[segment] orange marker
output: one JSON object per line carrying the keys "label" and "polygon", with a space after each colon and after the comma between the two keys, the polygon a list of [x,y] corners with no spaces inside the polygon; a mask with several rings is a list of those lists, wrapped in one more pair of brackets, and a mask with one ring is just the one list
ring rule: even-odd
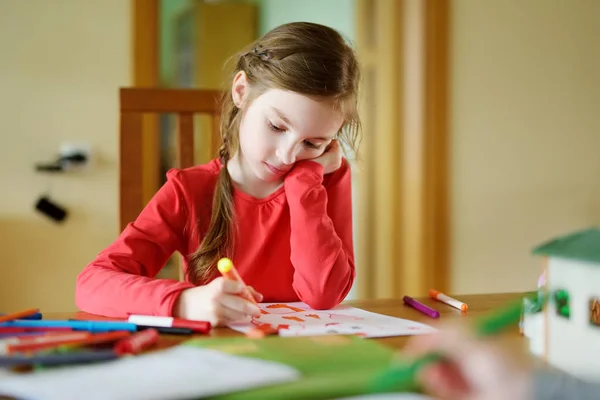
{"label": "orange marker", "polygon": [[458,309],[465,312],[468,310],[468,304],[461,302],[442,293],[431,288],[429,291],[430,298],[431,297]]}
{"label": "orange marker", "polygon": [[3,322],[10,321],[35,314],[39,312],[39,309],[29,309],[18,312],[12,313],[6,315],[0,316],[0,323]]}
{"label": "orange marker", "polygon": [[232,261],[227,258],[221,258],[218,263],[218,269],[225,278],[233,280],[240,282],[243,286],[243,290],[241,296],[253,303],[258,304],[254,298],[242,279],[233,265]]}

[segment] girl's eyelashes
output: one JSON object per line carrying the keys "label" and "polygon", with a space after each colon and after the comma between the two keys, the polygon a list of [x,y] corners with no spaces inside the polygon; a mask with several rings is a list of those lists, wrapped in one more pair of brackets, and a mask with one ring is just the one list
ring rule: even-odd
{"label": "girl's eyelashes", "polygon": [[268,126],[269,124],[270,129],[276,132],[283,132],[287,129],[279,127],[275,125],[270,121],[268,121]]}
{"label": "girl's eyelashes", "polygon": [[305,146],[311,149],[315,149],[317,150],[321,148],[321,145],[319,144],[315,144],[309,141],[306,140],[303,142]]}
{"label": "girl's eyelashes", "polygon": [[[281,133],[286,131],[287,129],[286,128],[282,128],[272,123],[271,121],[267,120],[267,123],[270,129],[275,132]],[[307,140],[306,140],[304,141],[303,142],[304,146],[310,149],[317,150],[321,148],[323,144],[316,144]]]}

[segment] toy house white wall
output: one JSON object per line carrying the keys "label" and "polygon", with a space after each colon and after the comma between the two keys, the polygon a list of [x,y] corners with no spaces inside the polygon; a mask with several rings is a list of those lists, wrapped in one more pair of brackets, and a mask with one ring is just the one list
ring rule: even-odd
{"label": "toy house white wall", "polygon": [[586,379],[600,380],[600,326],[594,326],[590,324],[590,298],[600,298],[600,265],[596,264],[556,258],[550,258],[548,262],[548,270],[547,281],[550,297],[558,290],[563,289],[568,291],[569,297],[570,319],[564,318],[557,314],[556,304],[553,300],[548,303],[548,361],[552,365],[576,376]]}

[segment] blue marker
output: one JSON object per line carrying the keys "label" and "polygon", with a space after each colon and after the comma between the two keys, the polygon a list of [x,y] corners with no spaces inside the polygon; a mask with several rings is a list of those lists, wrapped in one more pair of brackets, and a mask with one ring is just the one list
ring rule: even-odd
{"label": "blue marker", "polygon": [[95,333],[114,331],[137,331],[137,325],[132,323],[124,322],[98,321],[77,321],[55,320],[14,320],[16,321],[11,321],[0,323],[0,327],[69,327],[75,330],[83,330]]}

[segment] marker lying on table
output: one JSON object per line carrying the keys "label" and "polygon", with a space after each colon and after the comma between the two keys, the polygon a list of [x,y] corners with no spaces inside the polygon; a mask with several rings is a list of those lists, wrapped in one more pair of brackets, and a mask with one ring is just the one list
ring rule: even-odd
{"label": "marker lying on table", "polygon": [[53,333],[57,333],[55,332],[49,332],[33,331],[35,332],[29,331],[25,331],[23,332],[1,333],[0,334],[0,342],[5,339],[7,339],[19,337],[27,337],[42,336]]}
{"label": "marker lying on table", "polygon": [[159,332],[155,329],[147,329],[120,340],[116,342],[113,348],[116,354],[120,355],[131,354],[138,354],[147,348],[157,343],[159,339]]}
{"label": "marker lying on table", "polygon": [[141,325],[137,325],[138,331],[142,331],[152,329],[156,330],[159,334],[180,335],[190,335],[194,333],[193,329],[186,328],[164,327],[157,327]]}
{"label": "marker lying on table", "polygon": [[[42,319],[42,314],[39,312],[37,312],[29,315],[21,316],[16,319],[23,320],[21,319],[30,320],[38,320]],[[0,313],[0,317],[5,316],[8,314],[4,314]]]}
{"label": "marker lying on table", "polygon": [[69,327],[0,327],[0,334],[21,333],[37,333],[58,332],[66,332],[74,330]]}
{"label": "marker lying on table", "polygon": [[68,365],[107,361],[119,358],[119,355],[111,349],[106,350],[94,351],[82,351],[62,353],[46,353],[48,354],[37,353],[32,355],[24,354],[19,354],[8,356],[4,356],[0,355],[0,367],[8,367],[27,366],[38,365],[49,366]]}
{"label": "marker lying on table", "polygon": [[131,337],[131,332],[127,331],[112,331],[110,332],[106,332],[95,334],[90,335],[86,338],[70,343],[66,343],[59,346],[53,346],[62,350],[75,349],[85,346],[104,345],[109,343],[116,342],[125,338]]}
{"label": "marker lying on table", "polygon": [[26,351],[34,351],[40,349],[76,342],[89,337],[91,335],[87,332],[66,332],[68,333],[53,334],[30,337],[16,337],[0,340],[0,354],[7,354]]}
{"label": "marker lying on table", "polygon": [[232,261],[227,258],[221,258],[218,262],[218,269],[223,276],[227,279],[233,280],[237,281],[243,285],[243,290],[241,296],[254,304],[258,304],[241,277],[235,268]]}
{"label": "marker lying on table", "polygon": [[[137,331],[141,331],[149,329],[153,329],[157,330],[160,334],[181,335],[190,335],[194,333],[193,329],[187,328],[168,327],[160,326],[155,326],[135,324],[137,329]],[[69,321],[89,321],[91,320],[75,319],[69,319]],[[47,328],[50,329],[63,329],[61,328]],[[2,327],[0,331],[1,332]],[[13,328],[16,329],[18,328]]]}
{"label": "marker lying on table", "polygon": [[0,323],[3,322],[16,320],[32,316],[39,313],[39,309],[28,309],[21,311],[7,314],[0,316]]}
{"label": "marker lying on table", "polygon": [[179,328],[190,329],[196,333],[208,333],[211,329],[211,323],[207,321],[200,321],[183,319],[171,317],[136,315],[131,315],[127,318],[129,323],[146,327],[156,327]]}
{"label": "marker lying on table", "polygon": [[126,322],[98,321],[78,321],[56,320],[15,320],[17,321],[12,321],[0,323],[0,328],[9,327],[45,327],[49,328],[62,327],[72,328],[72,330],[82,330],[94,333],[114,331],[128,331],[132,332],[137,330],[137,326],[134,324]]}
{"label": "marker lying on table", "polygon": [[430,297],[456,308],[460,310],[465,312],[469,309],[467,304],[446,295],[440,292],[430,288],[429,293]]}
{"label": "marker lying on table", "polygon": [[421,303],[414,299],[409,296],[404,296],[403,299],[404,303],[412,307],[426,315],[432,318],[439,318],[440,316],[439,312]]}
{"label": "marker lying on table", "polygon": [[[373,380],[371,390],[375,392],[402,391],[417,390],[416,376],[421,369],[429,364],[443,360],[443,356],[437,353],[431,353],[425,355],[411,363],[404,363],[391,366],[380,375]],[[510,304],[505,308],[496,313],[479,318],[475,323],[475,331],[478,337],[490,336],[498,334],[510,327],[517,327],[520,320],[523,301],[520,300]]]}

